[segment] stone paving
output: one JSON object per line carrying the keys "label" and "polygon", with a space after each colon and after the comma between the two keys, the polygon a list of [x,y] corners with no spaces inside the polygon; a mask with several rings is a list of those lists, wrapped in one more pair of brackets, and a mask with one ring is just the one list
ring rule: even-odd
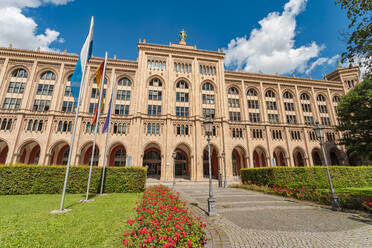
{"label": "stone paving", "polygon": [[240,247],[313,247],[320,248],[324,247],[351,248],[372,248],[372,219],[361,216],[355,213],[335,212],[325,207],[314,204],[242,189],[228,188],[218,188],[215,184],[213,188],[216,201],[218,215],[214,217],[206,216],[208,192],[208,184],[189,183],[176,185],[175,191],[180,193],[181,198],[187,201],[193,214],[201,217],[207,225],[207,247]]}

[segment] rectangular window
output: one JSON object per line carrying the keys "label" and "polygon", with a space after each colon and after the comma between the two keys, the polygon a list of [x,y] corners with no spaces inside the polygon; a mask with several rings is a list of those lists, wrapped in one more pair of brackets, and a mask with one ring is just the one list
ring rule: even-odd
{"label": "rectangular window", "polygon": [[203,118],[206,118],[208,116],[213,119],[215,118],[215,109],[205,108],[203,108]]}
{"label": "rectangular window", "polygon": [[176,107],[176,116],[181,117],[188,117],[189,115],[189,108],[187,107]]}
{"label": "rectangular window", "polygon": [[279,123],[279,118],[278,114],[268,114],[268,121],[271,123]]}
{"label": "rectangular window", "polygon": [[40,100],[36,99],[34,102],[33,109],[33,111],[45,111],[49,110],[50,106],[50,100]]}
{"label": "rectangular window", "polygon": [[260,122],[260,114],[258,113],[249,113],[249,120],[252,122]]}
{"label": "rectangular window", "polygon": [[51,95],[53,94],[54,86],[55,85],[43,84],[38,84],[37,93],[35,94],[40,95]]}
{"label": "rectangular window", "polygon": [[215,102],[214,95],[210,94],[203,94],[202,97],[203,104],[214,104]]}
{"label": "rectangular window", "polygon": [[325,105],[318,105],[320,113],[328,113],[327,106]]}
{"label": "rectangular window", "polygon": [[270,101],[266,101],[268,111],[269,110],[277,110],[277,106],[276,102]]}
{"label": "rectangular window", "polygon": [[66,86],[65,89],[64,97],[65,96],[74,96],[72,94],[71,87],[70,86]]}
{"label": "rectangular window", "polygon": [[62,107],[62,112],[73,112],[75,108],[75,106],[74,102],[70,101],[64,101]]}
{"label": "rectangular window", "polygon": [[115,107],[115,114],[120,115],[129,115],[129,105],[124,105],[116,104]]}
{"label": "rectangular window", "polygon": [[240,112],[231,112],[230,110],[229,115],[230,121],[240,121],[241,119]]}
{"label": "rectangular window", "polygon": [[311,105],[309,104],[302,104],[302,108],[303,112],[312,112],[311,107]]}
{"label": "rectangular window", "polygon": [[231,98],[229,98],[228,101],[229,107],[235,108],[239,108],[240,106],[240,104],[239,99]]}
{"label": "rectangular window", "polygon": [[162,91],[150,90],[149,91],[149,98],[147,99],[152,100],[156,100],[158,101],[162,100]]}
{"label": "rectangular window", "polygon": [[3,109],[18,109],[20,108],[21,98],[5,98],[4,101],[3,105]]}
{"label": "rectangular window", "polygon": [[295,111],[294,105],[295,104],[290,102],[286,102],[284,103],[285,109],[285,111]]}
{"label": "rectangular window", "polygon": [[304,120],[306,125],[310,125],[314,124],[314,121],[313,116],[304,116]]}
{"label": "rectangular window", "polygon": [[251,109],[259,109],[259,105],[258,100],[248,100],[248,108]]}
{"label": "rectangular window", "polygon": [[131,92],[132,91],[126,90],[118,90],[117,93],[117,98],[118,100],[122,100],[129,101],[130,100]]}
{"label": "rectangular window", "polygon": [[9,85],[8,89],[8,93],[24,93],[25,85],[25,83],[14,82],[10,82]]}
{"label": "rectangular window", "polygon": [[179,102],[189,102],[189,93],[181,92],[176,92],[176,101]]}
{"label": "rectangular window", "polygon": [[321,121],[322,125],[329,126],[331,126],[330,118],[328,117],[321,117]]}
{"label": "rectangular window", "polygon": [[286,115],[287,123],[290,124],[296,124],[297,123],[296,118],[296,116],[294,115]]}
{"label": "rectangular window", "polygon": [[148,105],[148,115],[161,115],[161,105]]}

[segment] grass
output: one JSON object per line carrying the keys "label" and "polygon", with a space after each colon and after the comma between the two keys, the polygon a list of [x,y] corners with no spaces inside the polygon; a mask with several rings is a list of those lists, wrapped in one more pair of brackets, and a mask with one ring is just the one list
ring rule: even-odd
{"label": "grass", "polygon": [[0,247],[70,247],[121,247],[122,235],[125,231],[129,230],[129,226],[126,222],[126,220],[135,216],[135,212],[134,207],[141,194],[132,193],[110,194],[93,198],[96,201],[85,203],[77,202],[85,197],[81,194],[70,194],[66,196],[65,207],[73,210],[71,212],[63,214],[48,214],[51,210],[59,208],[60,200],[61,195],[22,195],[0,196]]}

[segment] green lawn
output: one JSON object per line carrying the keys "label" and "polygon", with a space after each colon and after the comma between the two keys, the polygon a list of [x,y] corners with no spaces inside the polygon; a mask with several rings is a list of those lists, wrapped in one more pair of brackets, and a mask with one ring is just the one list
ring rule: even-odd
{"label": "green lawn", "polygon": [[66,196],[65,207],[73,210],[70,213],[50,215],[50,211],[59,207],[61,195],[30,195],[0,196],[0,247],[33,247],[121,247],[122,234],[127,231],[129,227],[126,220],[135,216],[135,212],[134,207],[141,194],[131,193],[125,194],[110,194],[103,196],[94,197],[95,201],[87,203],[77,202],[85,197],[81,194],[71,194]]}

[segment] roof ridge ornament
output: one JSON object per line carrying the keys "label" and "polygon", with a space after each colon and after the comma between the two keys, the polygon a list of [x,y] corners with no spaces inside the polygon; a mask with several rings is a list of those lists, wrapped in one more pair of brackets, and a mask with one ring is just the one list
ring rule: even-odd
{"label": "roof ridge ornament", "polygon": [[183,29],[182,29],[179,34],[179,43],[182,44],[186,45],[186,41],[187,35],[186,31]]}

